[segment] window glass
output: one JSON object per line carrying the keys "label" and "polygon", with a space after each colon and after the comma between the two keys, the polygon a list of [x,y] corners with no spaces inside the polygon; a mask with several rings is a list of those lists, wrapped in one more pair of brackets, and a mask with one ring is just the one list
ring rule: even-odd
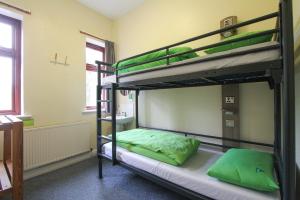
{"label": "window glass", "polygon": [[13,26],[2,23],[0,23],[0,47],[9,48],[11,49],[13,45],[12,42],[13,44],[12,40],[13,42],[12,35],[13,37],[12,31],[12,27]]}
{"label": "window glass", "polygon": [[103,54],[101,51],[90,48],[86,48],[86,63],[88,64],[95,65],[95,61],[100,60],[102,60]]}
{"label": "window glass", "polygon": [[[97,105],[97,89],[96,91],[98,81],[97,78],[97,67],[95,61],[103,61],[104,52],[104,48],[102,46],[96,45],[97,44],[87,42],[86,47],[86,108],[90,110],[95,109],[96,109]],[[102,91],[101,95],[101,99],[105,100],[106,98],[106,93]],[[101,106],[103,110],[105,110],[105,106],[102,102]],[[104,77],[104,74],[101,74],[101,77]]]}
{"label": "window glass", "polygon": [[0,101],[0,110],[8,110],[6,111],[12,110],[12,106],[13,84],[13,68],[12,59],[8,57],[1,57],[0,55],[0,92],[1,96]]}
{"label": "window glass", "polygon": [[21,102],[21,57],[18,55],[21,55],[21,21],[2,15],[0,15],[0,115],[15,115],[20,114]]}
{"label": "window glass", "polygon": [[97,78],[97,72],[87,70],[86,73],[86,105],[90,107],[96,107],[96,96]]}

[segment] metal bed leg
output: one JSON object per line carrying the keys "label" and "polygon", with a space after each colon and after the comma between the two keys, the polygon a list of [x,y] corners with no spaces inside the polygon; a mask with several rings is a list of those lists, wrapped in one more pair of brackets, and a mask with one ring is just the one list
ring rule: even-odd
{"label": "metal bed leg", "polygon": [[101,147],[102,141],[102,130],[101,113],[101,95],[102,89],[101,84],[101,75],[100,78],[98,76],[98,80],[100,83],[98,83],[97,90],[97,114],[96,118],[97,126],[97,146],[98,164],[98,168],[99,178],[101,179],[103,178],[102,169],[102,156],[101,158],[102,150],[102,145]]}
{"label": "metal bed leg", "polygon": [[275,133],[274,150],[274,154],[279,153],[281,148],[281,87],[278,83],[274,85],[274,129]]}
{"label": "metal bed leg", "polygon": [[275,154],[274,160],[274,164],[278,180],[280,187],[280,191],[281,195],[283,193],[282,186],[282,169],[281,148],[281,123],[281,98],[281,87],[280,82],[278,82],[274,84],[274,129],[275,133],[274,148],[274,156]]}
{"label": "metal bed leg", "polygon": [[111,86],[111,94],[112,100],[111,98],[112,103],[111,104],[112,122],[112,161],[113,165],[115,165],[117,164],[116,153],[116,111],[117,107],[116,102],[116,91],[117,84],[113,83]]}
{"label": "metal bed leg", "polygon": [[136,89],[135,100],[135,110],[136,124],[136,128],[139,128],[139,113],[138,110],[139,112],[138,108],[138,104],[139,92],[141,91],[137,90]]}
{"label": "metal bed leg", "polygon": [[99,174],[99,179],[102,179],[103,177],[102,164],[102,158],[100,155],[98,158],[98,168],[99,172],[98,170]]}
{"label": "metal bed leg", "polygon": [[283,196],[282,196],[284,200],[296,200],[296,174],[295,151],[295,92],[294,69],[294,52],[293,29],[292,2],[292,0],[280,0],[281,14],[281,22],[282,38],[281,38],[283,54],[282,53],[283,61],[283,103],[283,128],[282,141],[283,170],[283,178],[282,182],[283,192]]}

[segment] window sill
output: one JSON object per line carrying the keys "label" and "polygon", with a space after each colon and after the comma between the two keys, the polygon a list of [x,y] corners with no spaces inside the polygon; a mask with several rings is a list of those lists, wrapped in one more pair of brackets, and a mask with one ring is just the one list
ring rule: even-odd
{"label": "window sill", "polygon": [[16,117],[25,118],[32,118],[32,115],[20,114],[22,115],[16,115]]}
{"label": "window sill", "polygon": [[[82,114],[97,113],[97,109],[85,109],[82,111]],[[108,113],[104,110],[102,110],[102,114]]]}
{"label": "window sill", "polygon": [[32,115],[26,115],[22,114],[24,115],[20,114],[22,115],[16,114],[3,114],[5,113],[1,114],[0,115],[11,115],[23,120],[26,119],[31,119],[32,117]]}
{"label": "window sill", "polygon": [[82,111],[82,114],[86,114],[95,113],[98,111],[96,109],[88,110],[86,109]]}

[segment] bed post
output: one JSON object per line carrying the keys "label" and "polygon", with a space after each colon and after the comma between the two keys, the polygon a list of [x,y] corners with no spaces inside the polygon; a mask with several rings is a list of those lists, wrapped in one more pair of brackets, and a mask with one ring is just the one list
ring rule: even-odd
{"label": "bed post", "polygon": [[276,83],[274,86],[274,128],[275,134],[274,149],[274,153],[275,155],[280,153],[281,145],[281,88],[280,84]]}
{"label": "bed post", "polygon": [[139,117],[138,106],[138,102],[139,92],[141,91],[137,90],[136,89],[135,100],[135,112],[136,124],[136,128],[139,128]]}
{"label": "bed post", "polygon": [[98,64],[97,77],[98,82],[97,85],[97,113],[96,117],[97,135],[97,147],[98,165],[98,174],[100,179],[104,178],[103,177],[102,170],[102,133],[101,112],[101,94],[102,90],[101,81],[101,65]]}
{"label": "bed post", "polygon": [[[277,176],[281,187],[282,183],[282,168],[281,149],[281,118],[282,120],[281,115],[281,87],[280,82],[282,81],[280,81],[274,84],[274,129],[275,133],[274,148],[274,156],[275,154],[274,163],[275,167]],[[282,186],[281,189],[281,194],[282,192]]]}
{"label": "bed post", "polygon": [[295,200],[296,182],[296,178],[295,174],[296,170],[295,163],[295,100],[294,65],[294,54],[293,27],[292,4],[292,0],[280,0],[281,14],[282,45],[283,59],[283,81],[282,85],[283,93],[283,130],[282,139],[283,143],[282,147],[283,165],[283,178],[282,180],[283,194],[282,196],[284,200]]}
{"label": "bed post", "polygon": [[117,110],[116,92],[117,91],[116,88],[117,84],[116,83],[112,83],[111,88],[111,98],[112,96],[111,102],[112,100],[111,106],[112,128],[112,161],[113,165],[115,165],[117,164],[116,153],[116,108]]}

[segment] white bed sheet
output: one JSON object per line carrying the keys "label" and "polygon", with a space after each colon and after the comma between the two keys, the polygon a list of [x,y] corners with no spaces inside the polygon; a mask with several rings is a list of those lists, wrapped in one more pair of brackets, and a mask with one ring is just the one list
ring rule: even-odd
{"label": "white bed sheet", "polygon": [[[207,175],[206,173],[208,169],[222,154],[221,152],[203,148],[199,149],[198,153],[186,162],[183,166],[179,167],[174,166],[155,160],[130,152],[123,148],[117,147],[117,159],[130,165],[143,170],[188,189],[206,196],[218,200],[271,200],[280,199],[280,192],[270,193],[259,192],[222,182]],[[103,151],[106,155],[111,156],[111,143],[108,143],[103,146]]]}
{"label": "white bed sheet", "polygon": [[[176,75],[192,73],[197,72],[217,69],[228,68],[236,66],[266,61],[270,61],[275,60],[280,58],[280,49],[274,49],[272,50],[267,50],[259,52],[254,53],[250,53],[243,55],[231,57],[199,63],[186,65],[180,67],[163,69],[164,66],[160,66],[161,70],[148,72],[142,74],[138,74],[126,77],[120,77],[119,80],[120,83],[124,83],[129,82],[149,79]],[[206,58],[229,54],[235,52],[270,46],[278,44],[277,42],[265,42],[267,43],[262,43],[245,47],[243,47],[223,52],[208,55],[178,62],[170,64],[171,65],[188,62],[196,60],[201,60]],[[116,83],[116,77],[115,75],[109,76],[102,79],[102,86],[110,83]]]}

